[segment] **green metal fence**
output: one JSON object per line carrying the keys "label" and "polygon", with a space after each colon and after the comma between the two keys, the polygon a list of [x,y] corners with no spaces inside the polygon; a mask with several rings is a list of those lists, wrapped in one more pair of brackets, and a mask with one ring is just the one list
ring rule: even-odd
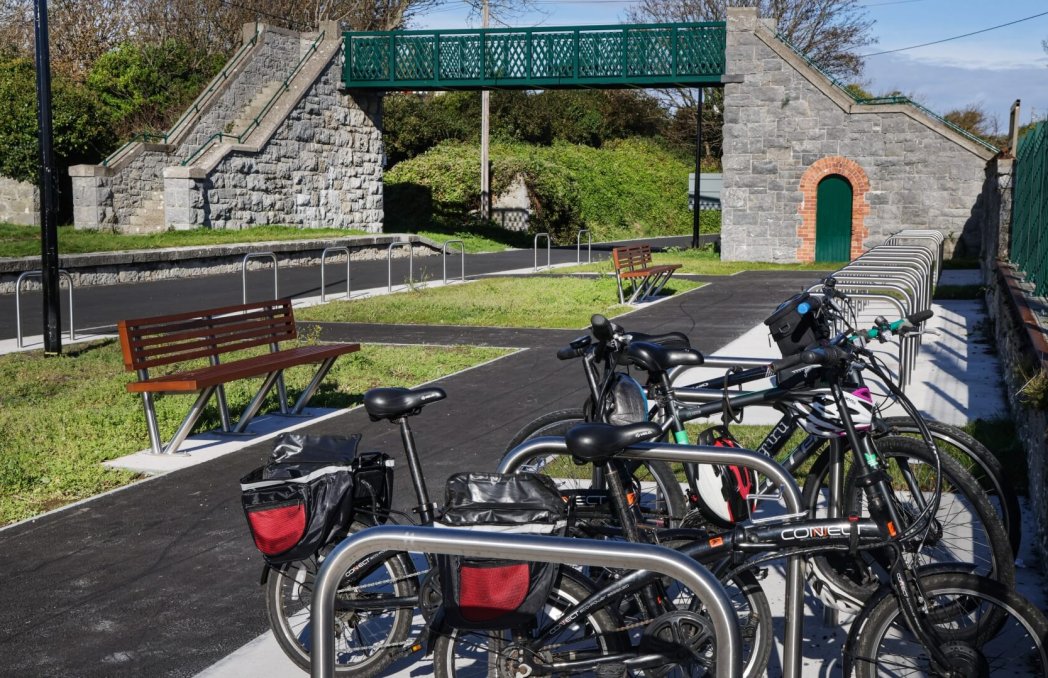
{"label": "green metal fence", "polygon": [[1009,254],[1011,261],[1025,273],[1027,280],[1035,285],[1035,294],[1048,297],[1048,122],[1041,122],[1019,140],[1016,166],[1010,249]]}
{"label": "green metal fence", "polygon": [[432,31],[345,32],[346,55],[343,74],[345,87],[390,90],[424,90],[501,88],[520,89],[606,87],[691,86],[718,84],[724,74],[726,29],[724,21],[700,23],[652,24],[553,28]]}

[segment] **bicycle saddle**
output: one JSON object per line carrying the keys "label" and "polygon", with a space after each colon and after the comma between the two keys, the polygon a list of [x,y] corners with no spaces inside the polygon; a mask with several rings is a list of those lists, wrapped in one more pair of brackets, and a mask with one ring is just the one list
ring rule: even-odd
{"label": "bicycle saddle", "polygon": [[674,331],[661,334],[649,334],[638,332],[629,332],[630,342],[645,342],[659,345],[664,348],[677,349],[690,349],[692,348],[688,337],[684,333]]}
{"label": "bicycle saddle", "polygon": [[703,364],[704,358],[702,354],[692,349],[667,348],[653,343],[632,341],[626,349],[626,355],[629,362],[644,370],[652,373],[667,372],[671,369],[678,366],[694,366]]}
{"label": "bicycle saddle", "polygon": [[363,399],[365,408],[372,421],[387,419],[393,420],[405,416],[411,416],[419,413],[424,405],[446,398],[446,393],[443,389],[435,387],[412,389],[399,387],[369,389],[364,395]]}
{"label": "bicycle saddle", "polygon": [[661,427],[655,423],[644,422],[642,423],[617,426],[601,423],[587,423],[574,426],[567,433],[565,437],[568,452],[578,459],[598,463],[609,460],[625,448],[633,444],[659,437],[662,433]]}

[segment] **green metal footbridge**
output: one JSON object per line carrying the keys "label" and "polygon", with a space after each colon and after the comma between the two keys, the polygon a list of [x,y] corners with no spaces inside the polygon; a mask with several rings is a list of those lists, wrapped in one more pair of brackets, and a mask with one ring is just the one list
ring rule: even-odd
{"label": "green metal footbridge", "polygon": [[724,22],[647,24],[549,28],[365,32],[346,32],[343,79],[346,89],[395,90],[449,90],[712,87],[724,84],[726,27]]}

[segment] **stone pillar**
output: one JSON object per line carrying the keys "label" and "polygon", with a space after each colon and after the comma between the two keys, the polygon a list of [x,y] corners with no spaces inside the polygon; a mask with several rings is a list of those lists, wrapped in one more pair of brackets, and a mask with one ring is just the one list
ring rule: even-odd
{"label": "stone pillar", "polygon": [[0,176],[0,221],[6,221],[17,225],[40,226],[40,216],[39,189],[31,183]]}
{"label": "stone pillar", "polygon": [[80,230],[98,230],[115,226],[116,218],[113,206],[112,175],[108,168],[101,165],[77,165],[69,168],[72,184],[74,208],[73,212],[75,229]]}
{"label": "stone pillar", "polygon": [[207,206],[205,186],[207,175],[205,170],[194,167],[175,166],[164,169],[164,196],[165,222],[168,228],[179,230],[187,230],[211,225]]}

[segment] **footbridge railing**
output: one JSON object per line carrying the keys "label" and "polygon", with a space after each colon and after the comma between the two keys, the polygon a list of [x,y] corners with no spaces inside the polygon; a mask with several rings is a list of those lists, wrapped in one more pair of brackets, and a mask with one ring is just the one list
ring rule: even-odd
{"label": "footbridge railing", "polygon": [[395,90],[580,88],[585,87],[657,87],[719,85],[725,69],[726,26],[724,22],[645,24],[543,28],[419,31],[351,32],[344,33],[346,54],[343,75],[345,88]]}

